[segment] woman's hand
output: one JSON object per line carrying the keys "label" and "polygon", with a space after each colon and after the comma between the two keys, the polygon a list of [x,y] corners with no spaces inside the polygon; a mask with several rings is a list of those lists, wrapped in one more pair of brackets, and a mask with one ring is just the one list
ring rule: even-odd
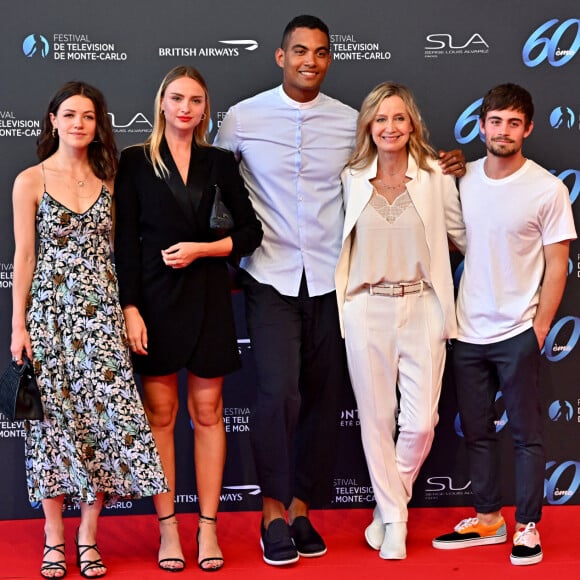
{"label": "woman's hand", "polygon": [[13,360],[20,364],[22,363],[22,353],[25,352],[28,358],[32,361],[32,352],[30,336],[27,330],[23,327],[18,329],[13,329],[12,333],[10,349]]}
{"label": "woman's hand", "polygon": [[208,245],[206,243],[196,242],[179,242],[166,249],[161,251],[163,260],[166,266],[176,269],[180,268],[184,268],[188,266],[197,259],[206,255],[204,248]]}
{"label": "woman's hand", "polygon": [[147,355],[148,339],[146,325],[136,306],[130,305],[124,308],[123,311],[127,330],[127,334],[130,350],[136,354],[143,355]]}

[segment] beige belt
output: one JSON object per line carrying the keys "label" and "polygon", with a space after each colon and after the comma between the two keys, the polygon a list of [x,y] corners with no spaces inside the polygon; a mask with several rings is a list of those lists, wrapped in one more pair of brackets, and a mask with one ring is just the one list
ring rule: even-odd
{"label": "beige belt", "polygon": [[420,293],[424,290],[424,282],[421,280],[417,282],[405,284],[387,284],[369,285],[369,293],[372,295],[380,295],[390,297],[403,297],[406,295]]}

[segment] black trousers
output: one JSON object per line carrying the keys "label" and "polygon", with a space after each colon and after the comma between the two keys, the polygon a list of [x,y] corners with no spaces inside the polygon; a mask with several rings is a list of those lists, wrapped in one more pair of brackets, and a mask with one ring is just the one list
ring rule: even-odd
{"label": "black trousers", "polygon": [[304,275],[298,297],[290,297],[279,294],[272,286],[260,283],[244,271],[241,280],[245,292],[247,324],[257,371],[257,397],[251,413],[251,439],[258,480],[264,497],[274,498],[288,505],[293,496],[311,505],[321,504],[329,500],[335,463],[341,404],[346,389],[350,388],[344,343],[340,333],[335,292],[321,296],[309,297]]}

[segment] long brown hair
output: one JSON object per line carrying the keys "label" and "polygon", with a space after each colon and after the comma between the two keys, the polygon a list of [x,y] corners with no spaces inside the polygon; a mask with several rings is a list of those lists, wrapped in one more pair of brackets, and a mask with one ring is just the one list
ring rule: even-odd
{"label": "long brown hair", "polygon": [[109,180],[114,177],[117,167],[117,149],[113,134],[112,126],[107,110],[106,102],[102,93],[92,85],[79,81],[70,81],[58,89],[50,102],[43,120],[42,129],[37,141],[37,156],[42,162],[56,152],[59,146],[59,140],[58,133],[54,132],[50,114],[56,116],[61,104],[69,98],[78,95],[88,98],[92,102],[95,109],[96,131],[94,141],[90,143],[88,151],[89,163],[94,174],[101,180]]}

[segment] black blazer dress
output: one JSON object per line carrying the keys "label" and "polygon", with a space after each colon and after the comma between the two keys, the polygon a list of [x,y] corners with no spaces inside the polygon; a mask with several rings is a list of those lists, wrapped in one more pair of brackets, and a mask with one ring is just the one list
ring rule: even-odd
{"label": "black blazer dress", "polygon": [[184,184],[164,140],[161,146],[161,155],[171,174],[166,180],[156,177],[145,145],[132,146],[122,151],[115,183],[116,214],[115,233],[115,263],[118,277],[121,306],[135,305],[143,318],[148,331],[148,356],[132,355],[135,371],[148,377],[171,374],[184,367],[200,377],[210,378],[224,375],[240,367],[230,291],[230,281],[226,258],[200,258],[184,269],[172,269],[164,264],[160,251],[178,242],[204,242],[216,240],[209,227],[210,215],[217,185],[221,191],[222,199],[234,218],[235,225],[230,234],[233,241],[233,258],[248,255],[261,243],[262,229],[253,209],[232,153],[213,147],[192,146],[188,182]]}

